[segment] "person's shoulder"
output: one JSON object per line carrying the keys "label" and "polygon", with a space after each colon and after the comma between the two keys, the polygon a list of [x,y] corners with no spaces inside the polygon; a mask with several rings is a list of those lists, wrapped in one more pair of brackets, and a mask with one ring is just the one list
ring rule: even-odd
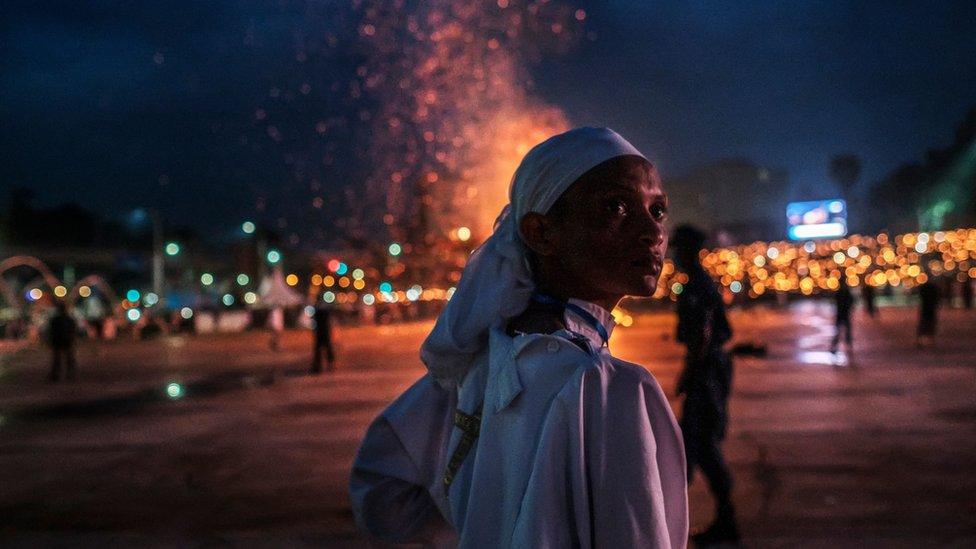
{"label": "person's shoulder", "polygon": [[512,357],[520,364],[569,364],[585,367],[594,367],[599,363],[599,359],[590,351],[585,342],[576,340],[563,330],[550,333],[517,333],[511,336],[512,342]]}
{"label": "person's shoulder", "polygon": [[610,374],[613,380],[618,383],[632,385],[636,386],[641,385],[648,385],[659,386],[653,375],[644,367],[640,365],[619,359],[614,357],[611,363]]}
{"label": "person's shoulder", "polygon": [[586,414],[591,420],[602,421],[600,418],[611,420],[625,413],[629,418],[642,409],[649,417],[658,418],[672,417],[667,396],[653,375],[642,366],[615,358],[611,361],[605,361],[595,367],[578,370],[572,380],[564,385],[557,398],[562,408],[571,416],[578,413]]}
{"label": "person's shoulder", "polygon": [[660,385],[652,374],[645,367],[607,355],[596,357],[592,356],[575,371],[573,377],[567,381],[561,394],[563,398],[577,399],[581,390],[587,398],[597,395],[618,394],[636,394],[649,392],[656,393],[661,393]]}

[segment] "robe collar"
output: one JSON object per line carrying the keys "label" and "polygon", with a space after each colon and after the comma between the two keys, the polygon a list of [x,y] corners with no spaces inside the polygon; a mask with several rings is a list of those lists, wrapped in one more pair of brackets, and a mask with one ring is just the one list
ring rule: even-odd
{"label": "robe collar", "polygon": [[[572,332],[585,338],[591,344],[594,349],[600,349],[604,343],[600,334],[596,328],[568,307],[563,314],[563,319],[568,331]],[[582,308],[602,324],[609,339],[616,324],[611,313],[600,306],[593,303],[571,297],[568,301]]]}
{"label": "robe collar", "polygon": [[[494,387],[492,399],[485,403],[488,408],[496,413],[507,407],[523,388],[515,361],[522,350],[538,339],[548,337],[544,334],[525,334],[512,338],[499,328],[495,328],[492,332],[490,340],[489,367],[489,383]],[[593,350],[599,351],[603,346],[603,340],[597,329],[581,317],[567,308],[564,312],[564,322],[567,328],[556,333],[568,338],[574,335],[585,338]],[[571,298],[569,301],[589,312],[603,325],[609,336],[616,324],[610,312],[595,304],[581,300]]]}

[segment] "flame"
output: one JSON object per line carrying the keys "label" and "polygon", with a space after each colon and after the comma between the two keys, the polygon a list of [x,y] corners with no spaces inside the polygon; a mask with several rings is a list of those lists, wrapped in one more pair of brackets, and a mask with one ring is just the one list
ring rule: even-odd
{"label": "flame", "polygon": [[361,220],[383,218],[391,233],[405,240],[442,238],[460,226],[472,227],[474,242],[487,236],[496,217],[506,201],[509,182],[522,157],[532,146],[570,126],[563,112],[530,94],[532,83],[527,67],[545,51],[564,49],[578,37],[582,25],[574,10],[560,3],[540,0],[523,4],[432,0],[424,2],[362,2],[363,21],[358,27],[366,59],[357,72],[359,78],[355,87],[372,98],[376,108],[360,114],[369,124],[366,156],[372,169],[366,181]]}

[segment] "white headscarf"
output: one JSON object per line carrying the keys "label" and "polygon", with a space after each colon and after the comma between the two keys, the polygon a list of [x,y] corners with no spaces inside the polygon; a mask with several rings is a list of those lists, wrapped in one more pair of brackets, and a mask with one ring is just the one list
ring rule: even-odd
{"label": "white headscarf", "polygon": [[453,386],[464,377],[478,355],[487,348],[489,331],[492,327],[503,325],[526,309],[535,287],[519,229],[519,222],[526,213],[535,212],[545,214],[572,183],[588,171],[607,160],[622,156],[645,156],[622,137],[610,129],[584,127],[574,129],[552,137],[536,146],[527,153],[514,174],[510,189],[510,203],[504,207],[495,224],[494,232],[470,257],[454,293],[421,348],[421,358],[434,378],[445,387]]}

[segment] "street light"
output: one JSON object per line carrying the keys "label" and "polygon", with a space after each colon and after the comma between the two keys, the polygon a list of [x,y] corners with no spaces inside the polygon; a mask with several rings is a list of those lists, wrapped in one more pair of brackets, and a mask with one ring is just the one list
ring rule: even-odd
{"label": "street light", "polygon": [[280,262],[282,257],[280,251],[272,249],[267,252],[266,256],[267,260],[271,264],[276,264]]}
{"label": "street light", "polygon": [[170,256],[175,256],[179,254],[182,248],[175,242],[170,242],[166,244],[164,249],[166,254]]}

